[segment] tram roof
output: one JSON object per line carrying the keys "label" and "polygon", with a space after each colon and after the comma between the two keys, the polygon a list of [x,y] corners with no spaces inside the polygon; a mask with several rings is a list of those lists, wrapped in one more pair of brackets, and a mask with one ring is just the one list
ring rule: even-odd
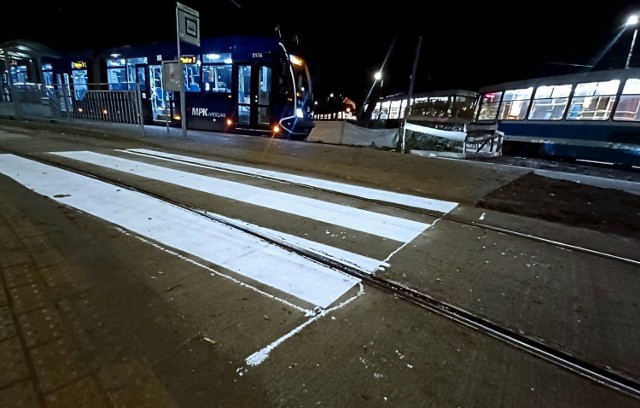
{"label": "tram roof", "polygon": [[49,47],[41,43],[29,40],[23,40],[20,39],[16,40],[12,40],[6,41],[0,44],[0,58],[21,59],[27,59],[41,57],[56,58],[60,58],[60,55],[55,51]]}
{"label": "tram roof", "polygon": [[640,68],[631,68],[627,69],[617,69],[589,71],[567,74],[551,76],[546,76],[507,82],[481,87],[479,93],[491,92],[509,90],[546,85],[557,85],[565,83],[573,83],[591,81],[603,81],[619,79],[622,80],[629,78],[640,78]]}
{"label": "tram roof", "polygon": [[[412,98],[414,99],[428,97],[440,97],[459,96],[475,98],[478,94],[474,91],[462,89],[450,89],[448,90],[436,90],[421,92],[417,92],[413,94]],[[404,93],[397,93],[399,94],[388,95],[380,98],[378,102],[397,101],[407,99],[408,94]]]}

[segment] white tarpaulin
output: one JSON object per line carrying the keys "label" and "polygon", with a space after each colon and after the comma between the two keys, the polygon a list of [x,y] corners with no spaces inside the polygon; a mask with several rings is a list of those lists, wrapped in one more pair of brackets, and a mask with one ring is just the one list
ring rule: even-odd
{"label": "white tarpaulin", "polygon": [[406,130],[408,130],[429,135],[443,138],[453,140],[453,141],[464,142],[466,137],[466,132],[460,131],[455,131],[443,130],[430,127],[421,126],[409,123],[406,123]]}
{"label": "white tarpaulin", "polygon": [[398,141],[399,130],[397,128],[393,129],[372,129],[360,127],[344,121],[317,121],[316,126],[308,136],[307,141],[358,146],[370,146],[396,148]]}

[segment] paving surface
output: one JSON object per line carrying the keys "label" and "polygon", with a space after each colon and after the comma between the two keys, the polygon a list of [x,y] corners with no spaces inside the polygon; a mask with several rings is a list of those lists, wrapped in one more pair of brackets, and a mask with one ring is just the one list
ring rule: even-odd
{"label": "paving surface", "polygon": [[[374,381],[350,378],[364,388],[361,392],[348,391],[340,353],[348,352],[338,344],[316,344],[326,357],[276,368],[268,386],[254,378],[238,375],[238,363],[229,360],[245,347],[242,330],[234,332],[235,321],[223,318],[229,308],[245,317],[244,325],[258,327],[276,323],[294,326],[301,321],[284,308],[234,298],[231,286],[196,279],[195,268],[166,255],[153,253],[150,258],[148,245],[121,238],[122,234],[95,221],[10,183],[1,183],[0,194],[0,407],[77,407],[386,406],[370,390],[387,388]],[[374,150],[226,135],[213,136],[194,132],[187,137],[159,128],[141,135],[134,131],[92,129],[93,145],[145,146],[257,165],[276,166],[282,170],[327,177],[398,191],[457,201],[479,212],[500,212],[500,227],[524,226],[554,238],[571,237],[576,242],[601,248],[616,246],[621,255],[632,255],[640,241],[640,195],[632,192],[640,181],[639,172],[519,159],[507,159],[468,163],[461,169],[459,161],[424,158]],[[391,310],[402,310],[412,337],[431,331],[467,338],[509,363],[514,385],[498,384],[501,378],[491,375],[491,364],[476,356],[448,358],[457,368],[437,368],[450,375],[466,376],[465,370],[485,370],[483,393],[478,393],[461,377],[458,381],[460,397],[429,394],[410,398],[393,395],[393,382],[388,392],[391,399],[412,401],[398,406],[538,406],[639,407],[640,400],[540,368],[540,363],[497,348],[488,341],[438,324],[418,330],[403,307],[374,296],[359,324],[372,316],[391,319]],[[593,297],[566,306],[582,308],[575,313],[597,312],[600,301],[619,295],[609,316],[618,329],[626,327],[629,363],[624,374],[640,379],[637,362],[640,337],[635,316],[640,314],[638,266],[631,265],[600,280],[595,273],[589,277]],[[304,378],[324,378],[331,387],[315,392],[312,384],[295,384],[296,364],[307,365]],[[27,129],[51,133],[65,129],[44,124],[25,124],[16,128],[14,121],[1,122],[2,129],[19,134]],[[547,290],[552,287],[563,296],[571,291],[572,279],[549,276]],[[373,340],[381,333],[373,332],[371,343],[362,343],[360,361],[376,361]],[[431,291],[432,277],[440,282],[447,276],[419,275],[410,285]],[[446,289],[441,286],[432,293],[463,296],[467,287],[457,286]],[[208,284],[228,294],[224,301],[207,298]],[[584,327],[576,324],[565,341],[579,343]],[[447,346],[424,337],[422,342],[441,354]],[[71,147],[83,131],[68,128],[66,137]],[[383,362],[411,351],[391,347]],[[456,231],[443,230],[452,242],[441,242],[441,248],[454,247]],[[317,365],[331,367],[335,374],[310,374]],[[532,287],[520,289],[543,302],[549,301]],[[436,259],[415,266],[427,270],[439,270]],[[518,292],[514,292],[511,304],[495,314],[506,313],[517,304]],[[215,339],[206,321],[217,314]],[[547,177],[535,170],[559,172],[563,177]],[[328,329],[323,338],[338,336],[340,329]],[[344,394],[323,401],[324,395],[335,390]],[[546,372],[531,379],[524,372]],[[350,315],[338,319],[350,327]],[[434,371],[426,371],[416,378],[424,378]],[[269,341],[255,337],[256,345]],[[397,330],[398,344],[405,337]],[[469,254],[482,249],[467,247]],[[525,389],[518,386],[529,382],[533,385]],[[191,304],[197,299],[209,305]],[[376,302],[386,305],[381,313]],[[496,276],[511,268],[507,264]],[[435,383],[453,381],[436,378]],[[259,331],[244,331],[258,336]]]}

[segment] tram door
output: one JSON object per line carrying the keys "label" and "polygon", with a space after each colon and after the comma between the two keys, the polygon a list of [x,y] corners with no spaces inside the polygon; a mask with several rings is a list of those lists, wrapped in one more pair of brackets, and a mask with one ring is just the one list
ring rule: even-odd
{"label": "tram door", "polygon": [[273,69],[269,66],[258,64],[238,65],[238,110],[237,115],[239,127],[249,127],[255,129],[269,129],[272,118],[272,77]]}
{"label": "tram door", "polygon": [[151,96],[149,83],[149,79],[147,73],[150,67],[146,64],[135,64],[135,76],[130,77],[130,81],[129,86],[131,90],[135,90],[137,85],[140,90],[140,94],[142,105],[142,112],[144,121],[152,119],[151,100]]}
{"label": "tram door", "polygon": [[154,121],[166,121],[170,120],[169,98],[165,95],[165,91],[163,87],[162,65],[149,65],[149,79],[150,95],[152,119]]}

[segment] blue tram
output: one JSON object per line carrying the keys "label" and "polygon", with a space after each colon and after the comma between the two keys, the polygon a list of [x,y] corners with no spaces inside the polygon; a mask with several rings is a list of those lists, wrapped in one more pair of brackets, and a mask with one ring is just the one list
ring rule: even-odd
{"label": "blue tram", "polygon": [[[186,109],[186,128],[197,130],[267,134],[279,137],[302,140],[306,138],[314,126],[312,82],[306,61],[290,52],[277,37],[223,37],[202,40],[200,48],[186,43],[181,46],[182,76]],[[175,43],[145,45],[116,47],[102,50],[95,53],[80,52],[65,54],[59,61],[53,61],[52,75],[57,83],[68,84],[77,100],[81,100],[82,92],[94,87],[112,90],[140,89],[144,123],[181,126],[180,92],[167,83],[167,70],[179,71],[177,60],[177,48]]]}
{"label": "blue tram", "polygon": [[588,72],[516,81],[488,86],[480,89],[474,116],[474,124],[497,124],[498,130],[504,132],[503,154],[613,164],[627,166],[640,166],[640,68]]}

